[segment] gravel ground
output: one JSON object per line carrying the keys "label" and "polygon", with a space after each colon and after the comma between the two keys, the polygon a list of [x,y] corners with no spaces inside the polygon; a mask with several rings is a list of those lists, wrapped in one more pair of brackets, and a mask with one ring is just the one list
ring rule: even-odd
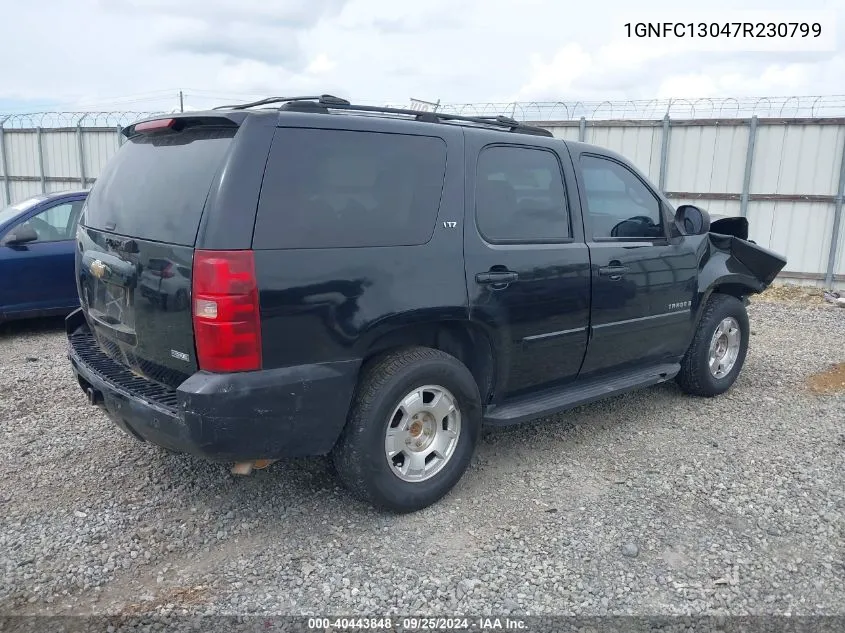
{"label": "gravel ground", "polygon": [[66,363],[60,321],[6,325],[0,333],[0,614],[176,613],[405,614],[845,614],[845,395],[818,395],[805,388],[806,377],[845,360],[845,309],[779,303],[754,303],[750,308],[753,336],[745,368],[732,392],[713,400],[689,399],[671,383],[582,408],[543,423],[487,432],[471,468],[451,495],[427,511],[399,517],[380,514],[350,498],[334,484],[323,459],[283,462],[245,478],[233,478],[226,467],[168,453],[127,437],[85,401]]}

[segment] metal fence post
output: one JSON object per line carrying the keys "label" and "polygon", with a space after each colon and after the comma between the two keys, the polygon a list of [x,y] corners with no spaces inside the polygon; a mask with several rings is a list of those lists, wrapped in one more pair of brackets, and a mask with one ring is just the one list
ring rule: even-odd
{"label": "metal fence post", "polygon": [[76,130],[78,150],[79,168],[81,187],[83,190],[86,186],[87,182],[85,167],[85,159],[83,138],[82,125],[83,120],[85,119],[87,115],[83,115],[79,120],[77,124],[77,130]]}
{"label": "metal fence post", "polygon": [[579,142],[585,142],[586,138],[586,120],[583,116],[580,118],[579,129]]}
{"label": "metal fence post", "polygon": [[660,161],[659,178],[659,188],[661,192],[665,192],[667,166],[668,164],[669,137],[670,131],[670,118],[668,112],[663,119],[662,142]]}
{"label": "metal fence post", "polygon": [[7,160],[5,143],[4,126],[5,122],[9,117],[10,115],[0,120],[0,167],[2,167],[4,185],[5,201],[5,205],[11,205],[10,181],[9,177]]}
{"label": "metal fence post", "polygon": [[116,126],[117,137],[117,141],[118,149],[122,146],[123,142],[122,132],[123,128],[120,124]]}
{"label": "metal fence post", "polygon": [[840,232],[843,201],[843,196],[845,196],[845,146],[843,146],[843,153],[840,164],[840,173],[837,194],[835,200],[834,216],[826,276],[825,279],[825,284],[832,289],[836,262],[836,256],[840,241]]}
{"label": "metal fence post", "polygon": [[42,193],[46,193],[46,184],[43,153],[42,132],[42,128],[39,124],[37,128],[37,154],[41,187]]}
{"label": "metal fence post", "polygon": [[750,191],[750,184],[752,175],[754,155],[755,151],[758,118],[755,114],[751,119],[749,129],[749,137],[748,141],[742,191],[741,195],[740,210],[741,217],[747,217],[748,206]]}

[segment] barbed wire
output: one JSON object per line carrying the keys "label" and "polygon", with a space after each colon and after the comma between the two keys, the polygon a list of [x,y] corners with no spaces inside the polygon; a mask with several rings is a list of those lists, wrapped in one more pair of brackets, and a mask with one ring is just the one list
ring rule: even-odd
{"label": "barbed wire", "polygon": [[[468,116],[487,116],[504,115],[523,121],[536,121],[577,120],[583,117],[588,120],[639,120],[660,119],[667,115],[674,119],[713,118],[813,118],[845,116],[845,95],[827,96],[800,96],[745,98],[719,98],[581,101],[531,101],[448,104],[437,105],[437,111]],[[118,111],[70,111],[0,114],[0,125],[5,129],[95,127],[110,127],[125,126],[143,118],[177,111]],[[413,101],[405,103],[392,103],[392,107],[412,107]]]}
{"label": "barbed wire", "polygon": [[0,112],[0,124],[5,129],[56,128],[69,128],[76,127],[95,128],[124,127],[140,119],[164,113],[160,111],[156,112],[124,111],[96,111],[76,112],[70,111],[68,112],[48,112],[20,113],[5,115]]}
{"label": "barbed wire", "polygon": [[841,116],[845,115],[845,96],[788,96],[790,97],[667,99],[612,101],[576,101],[449,104],[440,107],[438,111],[468,116],[490,116],[502,114],[524,121],[578,120],[582,117],[589,120],[660,119],[668,114],[670,118],[683,119],[706,118],[749,118],[756,115],[761,118],[811,118]]}

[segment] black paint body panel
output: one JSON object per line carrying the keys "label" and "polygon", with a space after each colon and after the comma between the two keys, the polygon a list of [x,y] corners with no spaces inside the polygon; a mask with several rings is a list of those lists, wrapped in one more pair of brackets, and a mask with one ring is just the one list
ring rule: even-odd
{"label": "black paint body panel", "polygon": [[[519,422],[673,377],[689,344],[706,300],[717,289],[740,296],[762,291],[785,265],[785,259],[742,238],[741,222],[716,224],[735,234],[682,235],[674,223],[672,206],[629,162],[610,151],[554,138],[387,118],[287,112],[244,112],[226,116],[241,126],[208,194],[193,247],[143,240],[92,229],[80,230],[77,276],[83,308],[68,317],[69,355],[80,384],[123,429],[142,439],[217,460],[245,460],[327,453],[341,433],[363,364],[375,353],[400,345],[437,345],[445,328],[456,348],[473,357],[489,424]],[[427,241],[412,246],[275,248],[266,234],[255,240],[256,216],[265,208],[284,215],[291,200],[261,198],[274,151],[298,153],[283,128],[311,128],[435,137],[447,148],[441,199]],[[197,370],[190,305],[193,249],[253,250],[261,313],[263,370],[217,375]],[[483,148],[500,145],[539,149],[553,154],[560,167],[572,230],[566,238],[517,243],[491,243],[480,233],[476,219],[476,165]],[[581,153],[610,157],[636,172],[660,203],[667,235],[659,240],[593,240],[578,160]],[[133,309],[132,324],[102,323],[91,297],[93,260],[106,264],[110,282],[128,290]],[[170,284],[151,284],[148,272],[165,261],[175,265],[183,276]],[[489,274],[509,274],[507,283],[490,283]],[[93,347],[84,341],[88,330],[97,338]],[[606,271],[625,268],[619,276]]]}

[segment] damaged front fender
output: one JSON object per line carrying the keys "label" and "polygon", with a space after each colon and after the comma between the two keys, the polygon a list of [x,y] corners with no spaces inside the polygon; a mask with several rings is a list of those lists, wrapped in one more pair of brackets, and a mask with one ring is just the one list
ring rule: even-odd
{"label": "damaged front fender", "polygon": [[733,295],[743,299],[749,295],[763,292],[774,280],[787,263],[786,258],[749,240],[748,239],[748,219],[742,217],[718,219],[711,224],[710,230],[701,246],[703,251],[701,259],[698,280],[698,295],[699,299],[696,319],[696,323],[710,295],[717,291]]}
{"label": "damaged front fender", "polygon": [[697,304],[694,322],[697,324],[710,295],[715,292],[721,292],[735,296],[744,300],[748,295],[761,293],[770,285],[787,263],[786,258],[749,240],[748,223],[747,219],[742,217],[730,217],[713,221],[700,246]]}
{"label": "damaged front fender", "polygon": [[769,286],[787,263],[786,258],[749,240],[748,220],[742,216],[718,219],[712,223],[708,234],[711,256],[703,265],[700,276],[701,282],[718,283],[720,278],[728,278],[745,283],[752,292],[760,292]]}

